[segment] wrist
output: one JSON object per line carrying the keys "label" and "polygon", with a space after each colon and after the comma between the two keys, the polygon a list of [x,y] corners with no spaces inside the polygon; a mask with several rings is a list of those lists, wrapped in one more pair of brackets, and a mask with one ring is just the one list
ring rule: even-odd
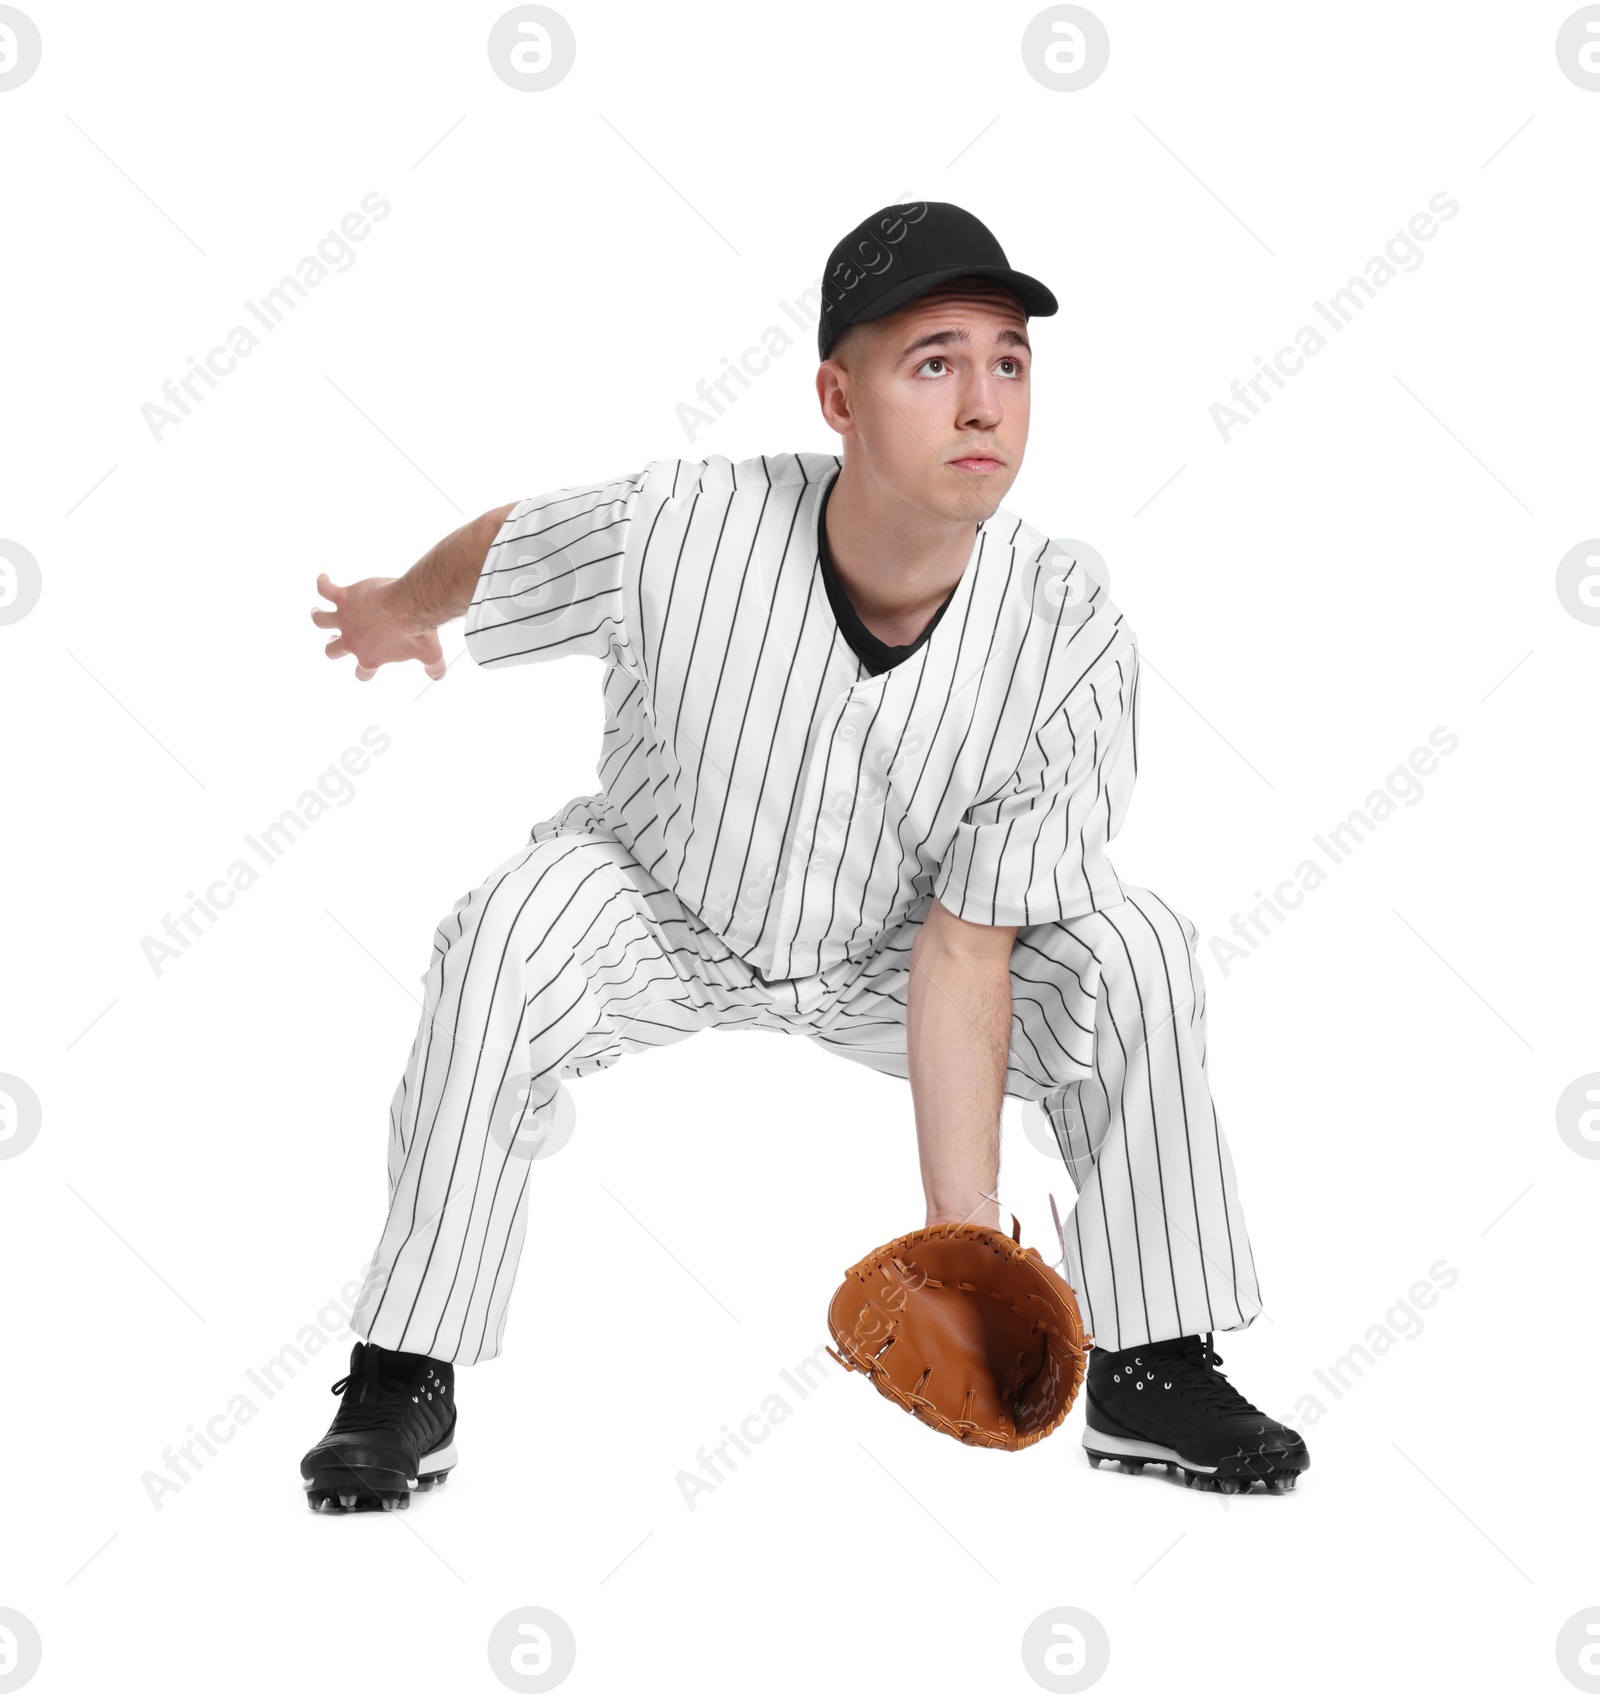
{"label": "wrist", "polygon": [[945,1222],[971,1223],[984,1226],[999,1226],[999,1206],[992,1200],[979,1194],[964,1203],[928,1200],[924,1225],[929,1226]]}
{"label": "wrist", "polygon": [[374,610],[383,623],[404,636],[413,637],[433,628],[433,623],[427,620],[417,607],[416,600],[404,578],[377,579],[372,586],[372,601]]}

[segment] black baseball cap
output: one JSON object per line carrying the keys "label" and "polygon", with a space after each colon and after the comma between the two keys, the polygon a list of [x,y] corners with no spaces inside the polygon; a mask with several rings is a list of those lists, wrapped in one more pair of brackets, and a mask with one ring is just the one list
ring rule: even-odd
{"label": "black baseball cap", "polygon": [[1017,296],[1028,316],[1050,316],[1058,311],[1058,300],[1042,282],[1011,267],[997,238],[975,215],[952,203],[918,201],[887,206],[870,215],[835,246],[824,270],[818,332],[819,359],[826,360],[833,345],[849,326],[887,316],[924,293],[960,278],[977,277],[1004,287]]}

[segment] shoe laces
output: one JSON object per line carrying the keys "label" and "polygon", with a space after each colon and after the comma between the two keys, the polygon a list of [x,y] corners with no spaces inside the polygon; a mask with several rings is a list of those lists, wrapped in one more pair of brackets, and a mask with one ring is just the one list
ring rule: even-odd
{"label": "shoe laces", "polygon": [[1161,1371],[1180,1386],[1191,1402],[1201,1409],[1225,1415],[1257,1414],[1255,1408],[1218,1370],[1223,1361],[1213,1348],[1211,1335],[1196,1336],[1176,1350],[1160,1355]]}
{"label": "shoe laces", "polygon": [[330,1391],[343,1397],[333,1428],[364,1428],[380,1422],[385,1416],[408,1415],[417,1402],[410,1392],[411,1379],[403,1375],[384,1376],[380,1355],[369,1347],[362,1351],[350,1371],[331,1386]]}

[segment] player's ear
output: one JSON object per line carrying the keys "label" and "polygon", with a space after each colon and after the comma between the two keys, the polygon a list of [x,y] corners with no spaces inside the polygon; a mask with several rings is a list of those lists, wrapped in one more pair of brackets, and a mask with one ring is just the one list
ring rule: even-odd
{"label": "player's ear", "polygon": [[830,359],[819,365],[816,377],[816,386],[820,410],[826,424],[838,434],[847,434],[850,427],[851,415],[849,400],[849,375],[847,369],[837,361]]}

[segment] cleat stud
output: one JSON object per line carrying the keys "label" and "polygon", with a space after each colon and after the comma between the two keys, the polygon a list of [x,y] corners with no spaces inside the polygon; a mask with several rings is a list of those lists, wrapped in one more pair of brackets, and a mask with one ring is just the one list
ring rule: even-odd
{"label": "cleat stud", "polygon": [[1123,1460],[1123,1468],[1129,1474],[1135,1476],[1141,1475],[1145,1467],[1144,1461]]}
{"label": "cleat stud", "polygon": [[338,1495],[341,1506],[347,1509],[357,1507],[359,1496],[357,1492],[350,1492],[342,1492]]}

